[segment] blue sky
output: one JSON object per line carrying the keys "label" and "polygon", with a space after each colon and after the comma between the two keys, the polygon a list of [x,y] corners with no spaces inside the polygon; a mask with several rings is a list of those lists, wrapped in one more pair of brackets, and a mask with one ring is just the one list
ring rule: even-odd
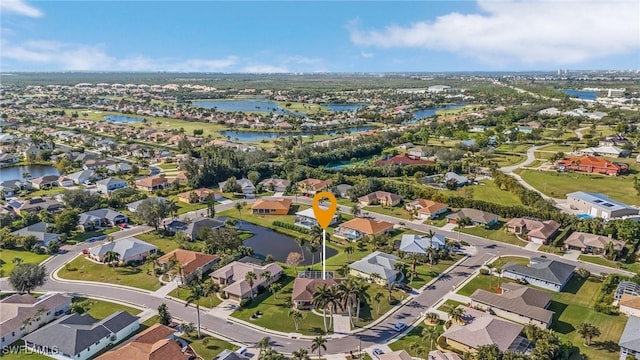
{"label": "blue sky", "polygon": [[425,1],[275,1],[137,1],[43,1],[3,0],[0,4],[0,71],[107,70],[112,71],[307,72],[369,72],[554,70],[558,68],[581,69],[639,69],[640,63],[640,2],[633,0],[606,1],[584,0],[543,1],[533,0]]}

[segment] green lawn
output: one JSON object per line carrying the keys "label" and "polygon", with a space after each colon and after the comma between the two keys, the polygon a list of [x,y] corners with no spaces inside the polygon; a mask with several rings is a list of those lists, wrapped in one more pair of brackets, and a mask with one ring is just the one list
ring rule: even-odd
{"label": "green lawn", "polygon": [[518,239],[515,235],[507,232],[504,227],[505,222],[500,220],[499,224],[489,229],[481,227],[470,227],[462,228],[461,231],[463,233],[469,234],[493,240],[520,246],[526,245],[526,242]]}
{"label": "green lawn", "polygon": [[218,354],[226,349],[233,351],[237,350],[239,348],[232,344],[222,340],[216,338],[211,336],[207,336],[201,339],[198,339],[194,336],[183,336],[183,338],[191,347],[200,359],[214,359]]}
{"label": "green lawn", "polygon": [[552,152],[535,151],[534,154],[536,159],[547,160],[549,160],[556,154]]}
{"label": "green lawn", "polygon": [[540,148],[540,150],[546,151],[561,152],[568,153],[573,151],[573,145],[550,145]]}
{"label": "green lawn", "polygon": [[101,320],[109,316],[118,311],[125,311],[133,315],[140,314],[141,310],[117,303],[88,298],[78,297],[74,297],[72,301],[74,303],[80,303],[87,313],[96,319]]}
{"label": "green lawn", "polygon": [[500,267],[508,263],[511,263],[523,265],[527,265],[530,263],[530,259],[526,257],[514,256],[502,256],[493,263],[496,267]]}
{"label": "green lawn", "polygon": [[101,264],[90,261],[81,256],[68,263],[58,273],[60,278],[72,280],[80,280],[102,282],[134,287],[154,291],[160,288],[160,282],[155,276],[148,272],[150,266],[146,264],[138,267],[127,266],[125,267],[110,267],[105,264]]}
{"label": "green lawn", "polygon": [[481,289],[494,292],[497,288],[499,284],[515,282],[515,281],[508,279],[504,278],[500,278],[496,276],[492,276],[480,274],[478,274],[474,279],[469,282],[463,287],[458,290],[457,293],[464,296],[469,296],[478,289]]}
{"label": "green lawn", "polygon": [[[389,302],[388,293],[388,288],[376,284],[368,284],[369,286],[367,293],[371,300],[366,300],[366,304],[361,307],[360,314],[360,319],[356,324],[356,326],[361,326],[366,325],[378,319],[400,302],[407,296],[406,293],[397,290],[393,290],[391,296],[391,302]],[[378,305],[374,300],[375,296],[378,292],[383,294],[384,296],[379,305],[380,309],[378,314]],[[352,313],[355,319],[355,313]]]}
{"label": "green lawn", "polygon": [[111,227],[95,231],[77,232],[66,242],[70,244],[82,242],[88,239],[101,236],[110,234],[121,230],[117,227]]}
{"label": "green lawn", "polygon": [[394,207],[371,206],[364,207],[360,210],[364,211],[373,212],[383,214],[400,218],[405,219],[411,220],[412,218],[409,212],[404,209],[401,205]]}
{"label": "green lawn", "polygon": [[511,144],[502,144],[497,147],[496,150],[501,151],[515,152],[526,153],[526,151],[533,145],[529,144],[517,144],[513,143]]}
{"label": "green lawn", "polygon": [[[215,307],[223,301],[215,294],[213,294],[208,297],[199,299],[199,303],[201,308],[211,308]],[[168,295],[182,300],[185,302],[190,293],[188,289],[178,287],[170,292]]]}
{"label": "green lawn", "polygon": [[[299,330],[296,331],[294,322],[288,315],[290,308],[288,304],[291,298],[294,280],[292,269],[288,269],[279,281],[283,286],[281,290],[275,294],[265,292],[257,296],[251,304],[234,312],[231,316],[242,320],[251,322],[259,326],[279,331],[286,332],[300,333],[307,335],[319,335],[324,334],[324,327],[322,317],[308,311],[303,311],[304,318],[300,321]],[[262,311],[263,315],[259,318],[251,321],[250,316],[258,311]],[[327,314],[327,322],[329,321]]]}
{"label": "green lawn", "polygon": [[[563,291],[554,295],[549,310],[555,311],[554,321],[551,327],[563,340],[569,341],[580,348],[581,353],[585,354],[590,359],[617,360],[619,348],[617,344],[627,320],[625,315],[607,315],[593,311],[593,307],[602,283],[588,281],[574,277],[567,285]],[[589,322],[598,327],[602,334],[599,338],[593,339],[592,345],[588,347],[584,345],[584,341],[576,331],[576,327],[583,322]]]}
{"label": "green lawn", "polygon": [[[168,253],[180,247],[180,243],[175,240],[173,236],[165,236],[161,234],[158,234],[152,231],[152,232],[136,235],[135,237],[141,240],[149,243],[158,247],[158,251],[164,254]],[[201,240],[187,243],[195,250],[201,249],[204,244]]]}
{"label": "green lawn", "polygon": [[473,199],[502,204],[518,205],[522,204],[519,198],[511,192],[498,188],[492,180],[481,180],[478,185],[470,186],[453,191],[449,190],[441,190],[449,195],[464,196],[465,191],[472,191]]}
{"label": "green lawn", "polygon": [[207,205],[202,203],[197,203],[191,204],[184,202],[178,200],[178,196],[177,195],[173,195],[168,197],[168,199],[176,201],[175,202],[178,209],[177,212],[178,216],[179,215],[198,210],[202,210],[207,208]]}
{"label": "green lawn", "polygon": [[628,263],[610,261],[600,256],[588,255],[580,255],[579,260],[609,267],[622,269],[636,273],[640,273],[640,264],[638,263],[626,264]]}
{"label": "green lawn", "polygon": [[510,166],[515,165],[527,159],[524,155],[498,154],[491,158],[492,161],[495,161],[498,167]]}
{"label": "green lawn", "polygon": [[[428,265],[430,263],[420,264],[416,267],[417,275],[415,275],[413,279],[407,283],[412,287],[418,289],[425,285],[439,274],[443,272],[461,258],[458,256],[452,256],[452,259],[448,260],[441,260],[432,266]],[[408,263],[410,269],[411,265],[412,264]]]}
{"label": "green lawn", "polygon": [[454,300],[448,299],[439,307],[436,309],[438,310],[447,312],[446,311],[449,309],[458,307],[460,305],[467,305],[460,302]]}
{"label": "green lawn", "polygon": [[[402,338],[389,344],[389,346],[393,351],[406,350],[411,356],[415,356],[425,358],[425,355],[432,350],[436,350],[436,338],[433,339],[433,349],[430,342],[423,340],[422,331],[426,328],[431,326],[424,324],[419,324]],[[442,326],[437,326],[438,332],[441,335],[444,331]]]}
{"label": "green lawn", "polygon": [[567,193],[578,191],[596,192],[606,194],[613,199],[629,204],[636,205],[640,205],[640,198],[633,187],[633,180],[631,176],[614,176],[592,175],[577,173],[562,173],[531,170],[520,170],[519,173],[525,181],[547,195],[558,198],[564,198]]}
{"label": "green lawn", "polygon": [[178,164],[172,163],[164,163],[162,164],[154,165],[154,166],[166,171],[177,170],[178,170],[177,165]]}
{"label": "green lawn", "polygon": [[[273,224],[274,221],[280,221],[285,223],[294,224],[295,220],[295,213],[308,208],[311,206],[305,205],[292,205],[288,215],[257,215],[253,214],[251,209],[249,206],[245,206],[239,213],[236,209],[229,209],[216,214],[218,216],[225,216],[243,220],[261,226],[273,229],[284,234],[295,237],[308,236],[297,231],[275,226]],[[332,229],[328,229],[328,233],[332,233]]]}
{"label": "green lawn", "polygon": [[38,264],[49,258],[49,254],[44,254],[40,255],[29,251],[25,251],[20,249],[0,249],[0,277],[4,277],[9,276],[16,264],[12,261],[16,258],[22,259],[22,263],[33,263]]}
{"label": "green lawn", "polygon": [[0,357],[4,360],[51,360],[51,358],[47,356],[33,353],[27,353],[23,350],[24,342],[21,340],[19,340],[14,343],[10,345],[5,349],[2,349],[2,353],[0,353]]}
{"label": "green lawn", "polygon": [[142,323],[141,322],[141,327],[143,327],[147,328],[158,323],[160,318],[159,317],[158,315],[154,315]]}

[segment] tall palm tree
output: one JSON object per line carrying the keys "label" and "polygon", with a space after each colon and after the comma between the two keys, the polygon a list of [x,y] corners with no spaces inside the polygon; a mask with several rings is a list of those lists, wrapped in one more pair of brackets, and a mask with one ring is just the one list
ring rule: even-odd
{"label": "tall palm tree", "polygon": [[449,319],[454,323],[458,323],[459,324],[463,323],[464,319],[463,317],[464,315],[464,311],[462,308],[456,307],[449,307],[451,308],[447,309],[447,314],[449,315]]}
{"label": "tall palm tree", "polygon": [[218,290],[219,289],[219,285],[213,282],[211,278],[209,278],[203,282],[202,285],[203,292],[203,296],[208,297],[210,301],[210,308],[213,308],[213,298]]}
{"label": "tall palm tree", "polygon": [[349,279],[340,283],[339,283],[338,287],[341,301],[342,301],[342,307],[346,309],[348,313],[349,319],[353,326],[353,318],[352,313],[354,296],[353,295],[355,291],[355,283],[353,279]]}
{"label": "tall palm tree", "polygon": [[430,346],[429,351],[433,350],[433,343],[436,338],[440,335],[438,329],[434,326],[429,326],[425,328],[423,328],[422,335],[423,339],[430,344]]}
{"label": "tall palm tree", "polygon": [[341,294],[337,286],[332,286],[328,288],[326,300],[326,306],[329,307],[330,313],[329,327],[333,327],[333,318],[334,312],[338,307],[342,308],[341,298]]}
{"label": "tall palm tree", "polygon": [[258,349],[259,347],[259,356],[260,358],[263,352],[263,351],[269,348],[270,338],[268,337],[263,337],[257,344]]}
{"label": "tall palm tree", "polygon": [[295,328],[297,332],[299,329],[299,324],[302,319],[303,319],[303,315],[300,311],[293,309],[292,308],[289,312],[289,317],[291,317],[294,322]]}
{"label": "tall palm tree", "polygon": [[379,315],[380,311],[380,303],[383,296],[384,296],[383,293],[379,292],[377,292],[374,296],[374,300],[376,303],[376,314]]}
{"label": "tall palm tree", "polygon": [[311,350],[312,352],[317,350],[318,352],[318,359],[320,359],[321,354],[321,350],[325,350],[326,352],[326,346],[327,340],[321,336],[318,336],[313,339],[311,346]]}
{"label": "tall palm tree", "polygon": [[360,315],[361,303],[364,301],[371,301],[370,296],[368,293],[369,285],[361,281],[357,281],[354,289],[354,293],[356,305],[356,325],[357,325]]}
{"label": "tall palm tree", "polygon": [[347,254],[347,260],[350,261],[350,257],[354,252],[354,247],[352,245],[348,245],[348,246],[344,248],[344,252]]}
{"label": "tall palm tree", "polygon": [[253,286],[257,277],[255,273],[251,271],[250,271],[246,273],[245,278],[245,282],[246,280],[249,285],[251,290],[251,298],[253,301],[254,296],[253,291]]}
{"label": "tall palm tree", "polygon": [[329,292],[329,288],[326,283],[321,287],[317,287],[313,295],[312,300],[312,304],[315,309],[322,309],[323,315],[323,321],[326,334],[328,332],[328,328],[326,320],[326,309],[328,304]]}
{"label": "tall palm tree", "polygon": [[264,271],[262,271],[259,275],[260,278],[264,280],[266,284],[268,284],[273,280],[273,276],[270,271],[266,270]]}
{"label": "tall palm tree", "polygon": [[118,263],[120,259],[120,254],[114,251],[107,251],[104,256],[103,260],[104,262],[109,264],[109,266],[112,266]]}
{"label": "tall palm tree", "polygon": [[361,209],[358,204],[355,204],[351,209],[351,213],[354,217],[358,217],[360,216],[362,212]]}
{"label": "tall palm tree", "polygon": [[308,350],[304,349],[305,348],[301,348],[297,350],[292,352],[292,360],[309,360],[310,358],[308,354]]}
{"label": "tall palm tree", "polygon": [[320,244],[319,243],[314,241],[315,242],[309,242],[308,248],[312,255],[312,265],[315,264],[315,255],[318,250],[319,250],[320,246]]}
{"label": "tall palm tree", "polygon": [[486,266],[488,268],[489,274],[488,272],[489,278],[489,289],[493,288],[492,287],[492,280],[493,272],[495,268],[495,264],[494,266],[493,263],[490,263],[486,264]]}
{"label": "tall palm tree", "polygon": [[178,206],[175,200],[171,199],[168,199],[165,204],[167,209],[172,218],[175,218],[177,214],[178,208]]}
{"label": "tall palm tree", "polygon": [[215,198],[212,193],[210,193],[205,197],[204,201],[207,206],[207,216],[211,218],[215,217]]}
{"label": "tall palm tree", "polygon": [[185,306],[188,306],[193,303],[196,305],[197,319],[197,336],[199,340],[201,337],[201,331],[200,310],[200,306],[199,302],[201,298],[205,296],[203,288],[200,284],[195,284],[190,287],[190,292],[188,296],[185,300],[186,300]]}
{"label": "tall palm tree", "polygon": [[156,267],[157,263],[157,261],[159,257],[157,253],[152,253],[146,258],[146,262],[150,264],[151,270],[150,268],[152,275],[156,276],[154,271]]}
{"label": "tall palm tree", "polygon": [[296,242],[297,242],[300,248],[302,256],[302,260],[304,261],[304,250],[303,248],[306,243],[307,243],[306,239],[305,239],[301,237],[297,237],[299,238],[295,238]]}

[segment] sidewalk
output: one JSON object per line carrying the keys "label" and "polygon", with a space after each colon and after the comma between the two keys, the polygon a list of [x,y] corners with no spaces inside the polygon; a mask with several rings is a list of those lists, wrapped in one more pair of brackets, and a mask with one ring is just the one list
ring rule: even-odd
{"label": "sidewalk", "polygon": [[152,295],[157,297],[162,298],[166,297],[169,293],[178,287],[178,284],[176,280],[173,280],[168,283],[166,283],[159,289],[152,293]]}

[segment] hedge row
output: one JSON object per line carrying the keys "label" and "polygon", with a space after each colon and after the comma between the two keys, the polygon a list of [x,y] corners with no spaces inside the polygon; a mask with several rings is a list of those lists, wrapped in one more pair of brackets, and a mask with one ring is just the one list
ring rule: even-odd
{"label": "hedge row", "polygon": [[287,223],[280,221],[274,221],[272,224],[275,226],[281,227],[287,229],[299,232],[303,234],[309,234],[309,229],[293,224]]}

